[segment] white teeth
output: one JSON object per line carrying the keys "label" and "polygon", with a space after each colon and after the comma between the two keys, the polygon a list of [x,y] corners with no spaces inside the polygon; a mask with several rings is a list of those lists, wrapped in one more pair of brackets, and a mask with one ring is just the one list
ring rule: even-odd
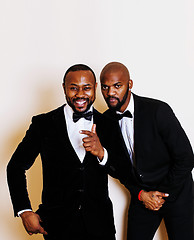
{"label": "white teeth", "polygon": [[76,103],[79,104],[83,104],[87,101],[85,100],[77,100]]}

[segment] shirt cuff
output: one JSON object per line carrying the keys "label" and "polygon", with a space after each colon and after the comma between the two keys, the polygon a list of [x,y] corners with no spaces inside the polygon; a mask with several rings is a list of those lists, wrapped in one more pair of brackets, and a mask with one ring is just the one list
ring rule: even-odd
{"label": "shirt cuff", "polygon": [[24,212],[28,211],[32,211],[32,209],[25,209],[20,211],[16,214],[19,216]]}
{"label": "shirt cuff", "polygon": [[104,147],[104,155],[103,160],[100,161],[98,157],[99,164],[103,166],[107,163],[108,157],[108,153],[106,149]]}

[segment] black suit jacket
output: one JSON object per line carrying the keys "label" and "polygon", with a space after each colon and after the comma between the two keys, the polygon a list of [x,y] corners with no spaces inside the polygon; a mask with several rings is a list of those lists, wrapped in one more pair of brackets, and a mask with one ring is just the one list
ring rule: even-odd
{"label": "black suit jacket", "polygon": [[[27,191],[25,171],[29,169],[33,164],[39,153],[41,156],[43,171],[43,180],[42,203],[38,211],[39,214],[43,220],[48,221],[48,226],[52,226],[53,222],[61,217],[64,230],[69,228],[73,223],[75,216],[81,207],[84,219],[89,232],[94,233],[98,235],[115,232],[113,217],[112,204],[108,195],[108,186],[107,175],[104,168],[98,162],[97,158],[88,152],[85,157],[83,163],[81,163],[72,146],[68,137],[63,108],[63,106],[48,113],[39,115],[32,118],[32,123],[24,138],[17,148],[10,161],[7,168],[8,179],[8,183],[15,214],[16,215],[19,210],[31,208],[31,206]],[[101,114],[94,109],[94,122],[97,126],[96,131],[103,145],[106,146],[108,136],[106,122]]]}
{"label": "black suit jacket", "polygon": [[[133,197],[137,199],[138,194],[141,189],[162,191],[170,194],[167,200],[172,201],[176,199],[186,179],[191,179],[191,172],[194,165],[194,158],[191,146],[187,137],[179,122],[175,116],[171,108],[165,103],[161,101],[138,96],[134,94],[134,141],[135,163],[135,167],[132,166],[120,129],[119,124],[115,128],[115,133],[120,141],[117,141],[117,159],[113,158],[107,165],[112,176],[119,178],[124,185],[129,189]],[[112,118],[113,118],[114,112],[108,109],[105,114]]]}

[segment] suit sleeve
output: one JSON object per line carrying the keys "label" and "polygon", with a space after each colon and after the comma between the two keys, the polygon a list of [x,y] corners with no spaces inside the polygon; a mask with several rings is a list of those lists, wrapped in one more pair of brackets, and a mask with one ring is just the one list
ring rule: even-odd
{"label": "suit sleeve", "polygon": [[22,141],[18,146],[7,166],[7,178],[9,189],[14,210],[14,215],[17,216],[17,212],[24,209],[29,209],[31,208],[31,204],[29,198],[27,189],[26,176],[26,170],[28,170],[33,164],[40,151],[40,143],[38,122],[36,117],[33,117],[32,122],[32,123],[27,131],[25,136]]}
{"label": "suit sleeve", "polygon": [[[124,152],[123,142],[122,141],[122,137],[119,125],[117,121],[113,121],[110,117],[106,117],[107,123],[107,124],[104,131],[103,132],[103,139],[105,139],[105,141],[103,146],[105,146],[108,153],[108,159],[105,165],[106,170],[110,176],[117,179],[128,189],[132,192],[137,195],[141,189],[133,174],[133,169],[129,155]],[[104,120],[104,126],[106,122]]]}
{"label": "suit sleeve", "polygon": [[172,110],[167,104],[162,104],[158,110],[156,115],[158,127],[159,132],[167,148],[172,161],[171,162],[171,166],[167,175],[158,186],[158,190],[161,191],[166,192],[170,194],[169,199],[175,199],[179,193],[184,182],[186,178],[190,175],[192,170],[194,166],[194,158],[192,148],[188,139],[184,131]]}

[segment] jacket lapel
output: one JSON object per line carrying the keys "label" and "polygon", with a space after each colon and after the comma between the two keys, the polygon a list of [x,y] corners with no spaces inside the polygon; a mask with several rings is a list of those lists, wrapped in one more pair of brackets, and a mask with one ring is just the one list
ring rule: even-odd
{"label": "jacket lapel", "polygon": [[66,121],[65,122],[64,107],[66,105],[62,105],[64,106],[59,107],[57,112],[52,116],[52,119],[54,122],[53,126],[55,127],[57,134],[62,140],[63,144],[67,146],[68,144],[68,148],[69,150],[67,154],[71,154],[73,155],[73,159],[76,159],[81,165],[81,163],[72,145],[68,135]]}
{"label": "jacket lapel", "polygon": [[134,146],[135,158],[137,161],[138,157],[138,153],[142,152],[142,149],[141,142],[147,137],[146,134],[144,126],[145,126],[145,121],[147,121],[146,116],[148,114],[145,109],[143,102],[142,102],[140,97],[134,94],[133,93],[134,99]]}

